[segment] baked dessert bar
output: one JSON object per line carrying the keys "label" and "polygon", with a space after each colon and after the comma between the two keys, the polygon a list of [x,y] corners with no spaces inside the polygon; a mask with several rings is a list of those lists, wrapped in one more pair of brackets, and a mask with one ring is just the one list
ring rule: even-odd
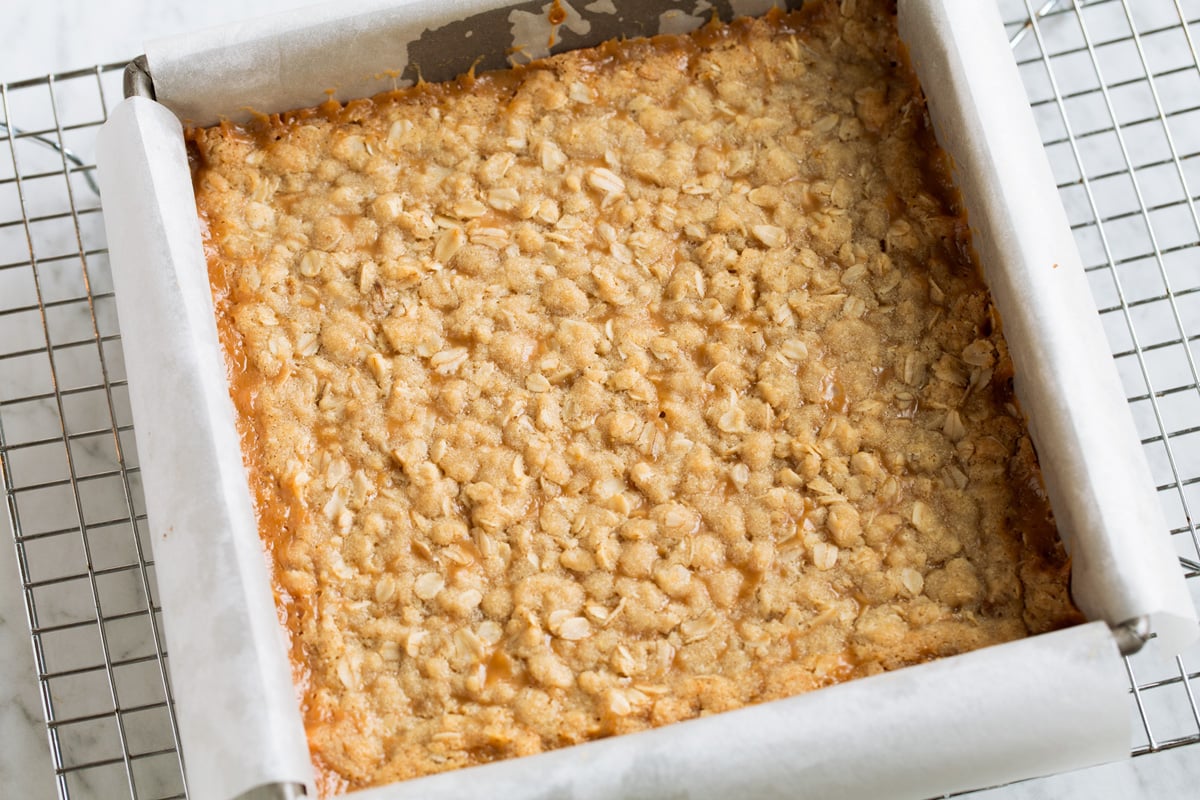
{"label": "baked dessert bar", "polygon": [[1011,391],[1011,362],[920,93],[902,52],[889,2],[808,2],[800,12],[708,26],[691,35],[609,43],[515,69],[187,133],[217,312],[249,470],[322,792],[336,792],[539,751],[711,714],[1080,622],[1068,596],[1068,561],[1057,537],[1026,428]]}

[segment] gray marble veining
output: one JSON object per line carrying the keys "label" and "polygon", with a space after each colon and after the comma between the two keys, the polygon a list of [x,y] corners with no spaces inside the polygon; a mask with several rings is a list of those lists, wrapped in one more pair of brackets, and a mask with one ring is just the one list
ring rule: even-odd
{"label": "gray marble veining", "polygon": [[35,666],[34,656],[27,633],[26,614],[19,585],[15,580],[17,568],[6,522],[0,521],[0,534],[7,538],[0,540],[0,786],[7,784],[22,797],[32,800],[47,800],[55,796],[54,779],[48,741],[43,722],[43,713],[33,678]]}

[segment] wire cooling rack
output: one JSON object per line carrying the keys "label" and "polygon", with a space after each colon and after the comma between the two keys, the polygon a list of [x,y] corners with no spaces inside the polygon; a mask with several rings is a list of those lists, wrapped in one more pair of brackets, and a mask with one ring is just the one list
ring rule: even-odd
{"label": "wire cooling rack", "polygon": [[[100,208],[93,175],[96,130],[119,98],[122,63],[0,85],[0,451],[0,472],[57,789],[62,798],[186,798],[145,517]],[[1200,596],[1200,541],[1192,509],[1200,509],[1200,199],[1200,0],[1037,0],[999,0],[1028,93],[1156,481],[1185,576],[1195,596]],[[1134,755],[1200,743],[1200,650],[1166,662],[1145,651],[1126,661],[1138,734]]]}

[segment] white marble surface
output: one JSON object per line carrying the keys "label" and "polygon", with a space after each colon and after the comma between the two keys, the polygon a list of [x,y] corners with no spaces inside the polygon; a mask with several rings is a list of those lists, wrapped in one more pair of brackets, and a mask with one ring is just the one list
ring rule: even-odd
{"label": "white marble surface", "polygon": [[25,612],[17,579],[17,567],[6,521],[0,524],[0,577],[0,786],[20,787],[20,796],[35,800],[54,797],[53,768],[43,721],[43,712],[38,696]]}
{"label": "white marble surface", "polygon": [[[124,59],[140,52],[142,40],[301,5],[297,0],[209,0],[203,3],[167,3],[150,0],[4,0],[0,18],[0,80],[9,81]],[[55,797],[54,778],[8,525],[0,521],[0,797],[37,799]],[[1200,746],[1190,746],[1107,766],[974,794],[987,800],[1178,798],[1196,795],[1200,780]],[[1165,723],[1154,734],[1161,739],[1195,730],[1183,691],[1161,689],[1146,698],[1155,720]],[[52,576],[74,574],[84,563],[75,538],[62,536],[32,552],[30,568]],[[145,606],[137,572],[109,575],[100,589],[108,615]],[[175,764],[168,758],[140,760],[134,768],[141,796],[165,796],[177,791]],[[77,598],[91,599],[85,587],[64,588],[38,596],[43,625],[87,616]],[[114,565],[133,552],[129,527],[98,525],[92,533],[95,566]],[[101,798],[127,796],[124,767],[69,779],[72,797]],[[6,436],[30,439],[54,434],[55,409],[45,405],[5,416]],[[144,617],[133,617],[130,631],[114,626],[109,632],[110,657],[134,659],[154,649]],[[138,667],[132,678],[114,677],[122,705],[152,704],[163,695],[155,674]],[[36,366],[5,365],[0,373],[0,399],[35,390],[42,379]],[[112,436],[73,447],[78,470],[102,471],[113,462]],[[169,741],[169,731],[160,720],[131,720],[126,734],[135,753]],[[110,691],[106,682],[80,682],[56,688],[54,697],[73,710]],[[115,519],[127,513],[120,487],[110,487],[83,511],[88,520]],[[0,354],[40,345],[41,326],[15,331],[0,316]],[[60,669],[94,662],[95,643],[80,638],[64,651],[51,649],[47,656]],[[71,745],[80,757],[102,759],[111,755],[112,730],[102,729]],[[104,401],[69,410],[81,418],[68,420],[73,431],[109,426]],[[91,336],[89,315],[73,312],[50,320],[54,336]],[[72,525],[74,508],[61,509],[61,500],[50,496],[30,501],[29,518],[61,519]],[[79,279],[68,270],[46,269],[43,276],[49,296],[68,296]],[[29,291],[12,271],[0,273],[0,310],[21,305],[16,294]],[[27,484],[61,474],[61,464],[25,462],[19,465]],[[1151,659],[1138,662],[1141,679],[1170,676],[1176,665]],[[111,308],[101,303],[96,316],[102,333],[112,330]],[[92,273],[93,292],[105,291],[103,269]],[[1186,669],[1200,670],[1199,650],[1186,654]],[[10,218],[11,206],[0,194],[0,221]],[[119,377],[119,354],[110,352],[110,368]],[[1200,12],[1200,3],[1184,2],[1193,16]],[[1021,3],[1003,0],[1008,13]],[[80,207],[88,205],[86,192],[80,191]],[[132,458],[131,440],[124,441]]]}

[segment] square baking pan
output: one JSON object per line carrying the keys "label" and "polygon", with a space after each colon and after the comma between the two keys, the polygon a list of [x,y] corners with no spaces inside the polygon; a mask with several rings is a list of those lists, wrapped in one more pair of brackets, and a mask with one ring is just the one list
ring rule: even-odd
{"label": "square baking pan", "polygon": [[[1173,652],[1196,637],[1195,613],[1175,563],[1149,475],[999,19],[990,2],[900,0],[900,29],[926,93],[938,138],[954,161],[974,240],[1016,364],[1016,391],[1027,414],[1059,526],[1073,563],[1073,597],[1092,623],[705,719],[365,791],[372,798],[500,795],[517,797],[722,796],[917,797],[974,788],[1125,757],[1130,743],[1121,657],[1155,636],[1154,646]],[[282,796],[313,788],[303,730],[246,482],[216,327],[180,126],[314,105],[334,86],[340,100],[373,95],[406,79],[415,64],[427,80],[449,79],[472,66],[499,67],[512,50],[534,57],[614,38],[685,30],[705,22],[710,11],[669,2],[568,4],[461,1],[430,7],[415,3],[355,2],[151,44],[126,77],[129,99],[114,111],[99,141],[100,176],[166,629],[179,722],[192,797],[232,798],[252,790]],[[759,13],[769,4],[736,1],[725,13]],[[550,23],[547,13],[558,6],[567,13],[561,26]]]}

